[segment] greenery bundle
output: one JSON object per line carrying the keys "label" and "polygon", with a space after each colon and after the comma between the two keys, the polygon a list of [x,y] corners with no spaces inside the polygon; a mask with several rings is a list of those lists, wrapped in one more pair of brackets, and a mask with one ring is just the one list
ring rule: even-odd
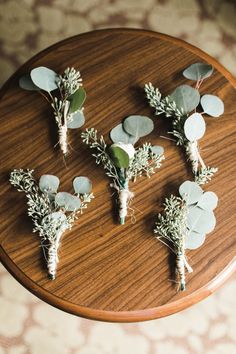
{"label": "greenery bundle", "polygon": [[212,75],[214,68],[210,65],[202,63],[195,63],[183,71],[183,76],[188,79],[196,82],[194,88],[186,84],[178,86],[170,95],[163,97],[159,89],[154,87],[152,83],[146,84],[144,89],[150,106],[155,108],[155,114],[158,115],[164,114],[166,117],[171,119],[172,125],[172,129],[169,133],[175,137],[177,145],[184,146],[188,157],[191,162],[193,172],[195,180],[198,184],[204,184],[208,182],[217,171],[218,168],[206,166],[200,154],[198,144],[198,140],[202,138],[206,130],[206,126],[203,114],[216,118],[223,114],[224,110],[224,105],[221,99],[215,95],[207,94],[200,96],[199,89],[204,80]]}
{"label": "greenery bundle", "polygon": [[48,272],[50,278],[55,280],[58,260],[58,250],[61,238],[65,231],[71,228],[79,213],[81,214],[93,197],[91,181],[86,177],[76,177],[73,182],[75,195],[65,192],[57,192],[60,182],[57,176],[51,175],[41,175],[38,186],[33,176],[33,170],[13,170],[10,175],[10,183],[21,192],[25,192],[27,198],[28,214],[32,219],[34,227],[33,232],[38,232],[40,237],[41,244],[47,264]]}
{"label": "greenery bundle", "polygon": [[50,104],[53,109],[55,120],[58,127],[59,144],[64,157],[68,152],[67,130],[79,128],[85,123],[85,118],[83,112],[83,107],[86,97],[86,93],[82,85],[82,79],[79,72],[73,68],[67,68],[61,76],[52,70],[45,67],[38,67],[31,70],[30,75],[25,75],[19,79],[19,84],[21,88],[32,91],[38,91]]}
{"label": "greenery bundle", "polygon": [[160,146],[153,146],[149,143],[145,143],[141,146],[137,148],[133,147],[139,138],[148,135],[154,128],[152,120],[150,118],[143,116],[129,116],[124,120],[123,124],[120,124],[111,130],[110,137],[113,142],[113,144],[108,147],[102,135],[98,138],[96,130],[92,128],[87,130],[81,134],[83,140],[91,149],[95,150],[94,156],[98,165],[102,164],[108,177],[112,178],[113,181],[111,186],[117,190],[119,201],[119,215],[120,223],[124,225],[128,207],[131,198],[135,195],[129,190],[129,183],[131,180],[136,181],[137,177],[140,176],[145,175],[149,177],[156,172],[154,171],[161,166],[161,162],[164,158],[164,149]]}
{"label": "greenery bundle", "polygon": [[185,253],[185,249],[195,249],[199,247],[204,243],[206,234],[213,231],[216,221],[213,211],[216,208],[218,201],[216,194],[212,192],[204,192],[196,182],[186,181],[179,187],[179,192],[180,196],[171,195],[170,197],[165,199],[164,206],[164,214],[158,214],[156,225],[154,231],[157,235],[157,239],[161,241],[171,249],[176,255],[176,268],[178,273],[180,286],[181,291],[185,290],[186,286],[185,277],[185,267],[189,273],[193,271],[187,261]]}

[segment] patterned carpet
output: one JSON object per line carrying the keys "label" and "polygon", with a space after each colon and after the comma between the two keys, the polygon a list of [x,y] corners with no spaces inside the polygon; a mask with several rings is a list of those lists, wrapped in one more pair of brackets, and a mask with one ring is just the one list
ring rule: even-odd
{"label": "patterned carpet", "polygon": [[[1,266],[0,271],[0,354],[153,354],[236,354],[236,278],[232,279],[217,293],[193,307],[178,314],[159,320],[136,324],[110,324],[80,319],[62,312],[44,303],[32,295],[20,285]],[[151,29],[181,38],[199,47],[216,58],[234,74],[236,74],[236,1],[204,0],[66,0],[0,0],[0,85],[4,82],[16,68],[34,54],[51,44],[69,36],[94,29],[109,27],[130,27]]]}

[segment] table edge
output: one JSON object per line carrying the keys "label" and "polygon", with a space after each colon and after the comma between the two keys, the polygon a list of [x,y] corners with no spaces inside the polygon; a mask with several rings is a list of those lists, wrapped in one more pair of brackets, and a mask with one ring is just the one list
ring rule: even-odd
{"label": "table edge", "polygon": [[5,252],[1,246],[0,248],[0,258],[3,265],[18,282],[37,297],[49,304],[59,309],[71,314],[88,319],[109,322],[118,322],[123,323],[134,322],[138,322],[156,319],[172,315],[185,309],[197,303],[206,298],[220,288],[236,271],[236,255],[218,275],[205,285],[194,292],[185,297],[160,306],[147,309],[127,311],[114,311],[94,309],[72,303],[61,298],[47,291],[37,284],[21,271]]}

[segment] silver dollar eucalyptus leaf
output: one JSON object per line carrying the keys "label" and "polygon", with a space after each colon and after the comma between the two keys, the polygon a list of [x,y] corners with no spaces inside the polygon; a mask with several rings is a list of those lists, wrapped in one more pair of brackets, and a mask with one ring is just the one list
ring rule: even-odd
{"label": "silver dollar eucalyptus leaf", "polygon": [[119,142],[127,144],[129,143],[134,144],[139,139],[137,139],[133,136],[127,133],[123,128],[123,123],[119,124],[111,130],[110,135],[111,140],[115,143],[119,143]]}
{"label": "silver dollar eucalyptus leaf", "polygon": [[153,131],[154,127],[153,121],[149,118],[145,116],[134,115],[126,118],[123,123],[123,126],[126,132],[131,135],[135,137],[135,139],[145,136],[149,134]]}
{"label": "silver dollar eucalyptus leaf", "polygon": [[187,205],[189,205],[197,203],[200,199],[203,194],[203,190],[202,189],[196,182],[189,181],[185,181],[184,184],[183,182],[179,188],[179,193],[181,197],[185,200]]}
{"label": "silver dollar eucalyptus leaf", "polygon": [[151,149],[151,152],[155,154],[160,156],[164,154],[164,148],[162,146],[154,145],[156,146],[151,146],[150,151]]}
{"label": "silver dollar eucalyptus leaf", "polygon": [[204,210],[196,206],[190,206],[188,209],[187,221],[188,227],[190,231],[194,231],[203,234],[211,232],[214,230],[216,224],[216,220],[213,212]]}
{"label": "silver dollar eucalyptus leaf", "polygon": [[54,231],[59,232],[64,232],[67,227],[69,226],[68,223],[66,215],[61,211],[57,211],[59,212],[52,212],[52,213],[45,216],[42,220],[42,225],[44,222],[47,226],[50,223],[54,230]]}
{"label": "silver dollar eucalyptus leaf", "polygon": [[183,113],[186,114],[194,110],[198,105],[200,101],[200,95],[197,89],[190,87],[192,86],[186,85],[182,85],[178,87],[177,87],[174,92],[170,95],[170,100],[175,102],[178,108],[179,109],[183,108]]}
{"label": "silver dollar eucalyptus leaf", "polygon": [[211,211],[215,209],[217,205],[218,201],[218,199],[217,195],[213,192],[208,191],[210,192],[205,192],[201,197],[198,202],[197,206],[201,208],[202,209]]}
{"label": "silver dollar eucalyptus leaf", "polygon": [[35,85],[41,89],[46,91],[48,92],[58,89],[57,81],[58,79],[58,75],[52,70],[45,67],[38,67],[34,69],[33,69],[30,74],[32,80]]}
{"label": "silver dollar eucalyptus leaf", "polygon": [[204,111],[204,113],[208,114],[210,116],[214,117],[218,117],[224,113],[224,103],[218,96],[207,94],[201,97],[201,105]]}
{"label": "silver dollar eucalyptus leaf", "polygon": [[211,65],[202,63],[196,63],[189,66],[189,67],[184,70],[183,75],[185,77],[188,79],[196,81],[201,80],[207,78],[212,75],[213,71],[213,67]]}
{"label": "silver dollar eucalyptus leaf", "polygon": [[53,221],[58,222],[63,222],[67,220],[66,215],[61,211],[57,211],[59,212],[54,212],[48,215]]}
{"label": "silver dollar eucalyptus leaf", "polygon": [[67,128],[71,129],[75,129],[79,128],[84,125],[85,121],[85,119],[84,115],[82,111],[77,111],[76,113],[72,114],[71,118],[67,122]]}
{"label": "silver dollar eucalyptus leaf", "polygon": [[205,120],[204,119],[200,113],[193,113],[192,115],[187,118],[184,124],[184,132],[187,139],[191,142],[193,142],[202,138],[205,132],[206,128]]}
{"label": "silver dollar eucalyptus leaf", "polygon": [[79,197],[78,197],[66,192],[60,192],[56,194],[55,198],[55,202],[57,205],[66,209],[66,211],[75,211],[79,209],[81,205],[81,201],[80,201]]}
{"label": "silver dollar eucalyptus leaf", "polygon": [[89,194],[91,192],[92,188],[92,184],[89,178],[82,176],[78,176],[80,177],[76,177],[73,181],[73,187],[76,194]]}
{"label": "silver dollar eucalyptus leaf", "polygon": [[42,192],[50,194],[52,193],[56,193],[58,189],[60,181],[58,177],[53,175],[42,175],[39,180],[39,187]]}
{"label": "silver dollar eucalyptus leaf", "polygon": [[33,82],[29,74],[27,75],[22,76],[19,80],[19,86],[23,89],[31,91],[38,91],[40,90],[39,87],[36,86]]}
{"label": "silver dollar eucalyptus leaf", "polygon": [[190,250],[196,249],[202,245],[204,243],[206,235],[205,234],[201,234],[197,232],[193,231],[189,232],[185,238],[185,249],[192,249]]}

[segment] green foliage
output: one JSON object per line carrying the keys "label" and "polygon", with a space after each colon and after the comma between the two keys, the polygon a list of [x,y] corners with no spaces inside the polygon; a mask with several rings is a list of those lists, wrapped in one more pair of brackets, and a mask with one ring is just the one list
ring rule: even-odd
{"label": "green foliage", "polygon": [[67,128],[71,129],[75,129],[79,128],[84,125],[85,121],[85,117],[82,111],[78,111],[77,113],[71,114],[67,121]]}
{"label": "green foliage", "polygon": [[123,149],[121,147],[114,144],[110,146],[108,150],[109,154],[109,155],[115,166],[121,169],[122,168],[128,168],[130,161],[130,159],[128,153]]}
{"label": "green foliage", "polygon": [[59,186],[60,181],[58,177],[53,175],[42,175],[40,178],[39,183],[39,187],[42,192],[49,194],[54,193],[52,194],[56,193]]}
{"label": "green foliage", "polygon": [[185,136],[184,131],[184,124],[187,117],[184,112],[183,108],[178,108],[175,101],[171,100],[170,95],[163,98],[158,88],[154,88],[152,84],[150,83],[145,85],[144,89],[148,100],[151,107],[155,108],[155,114],[158,115],[165,114],[166,117],[172,119],[173,130],[169,133],[175,136],[177,145],[182,145],[186,144],[188,140]]}
{"label": "green foliage", "polygon": [[208,95],[203,95],[201,98],[201,105],[204,111],[204,113],[208,114],[210,116],[214,117],[218,117],[224,113],[224,105],[223,101],[217,96],[213,95],[206,94]]}
{"label": "green foliage", "polygon": [[57,80],[58,82],[58,75],[52,70],[42,66],[43,67],[38,67],[33,69],[30,74],[32,82],[40,89],[46,91],[46,92],[50,92],[54,90],[58,89]]}
{"label": "green foliage", "polygon": [[193,113],[193,114],[189,116],[186,120],[184,124],[184,132],[185,136],[189,141],[193,142],[202,138],[205,133],[206,127],[205,121],[200,113]]}
{"label": "green foliage", "polygon": [[68,101],[70,102],[69,113],[74,113],[79,110],[80,110],[84,103],[86,98],[86,93],[83,87],[79,87],[73,94],[68,97]]}
{"label": "green foliage", "polygon": [[37,91],[41,89],[35,85],[32,80],[29,74],[22,76],[19,80],[19,86],[23,89],[31,91]]}
{"label": "green foliage", "polygon": [[149,177],[156,172],[155,170],[161,167],[161,163],[164,159],[164,155],[160,154],[162,155],[157,154],[152,151],[152,147],[150,143],[146,143],[137,149],[133,159],[132,160],[126,172],[127,178],[129,180],[131,179],[135,181],[139,176],[145,175]]}
{"label": "green foliage", "polygon": [[139,139],[137,139],[133,136],[127,133],[123,127],[123,124],[121,123],[119,124],[111,130],[110,135],[110,137],[114,144],[115,143],[120,143],[129,144],[129,143],[133,144]]}
{"label": "green foliage", "polygon": [[170,197],[165,199],[165,201],[163,205],[164,209],[164,213],[163,215],[159,213],[157,219],[156,225],[154,231],[154,233],[158,234],[157,239],[164,239],[170,242],[170,247],[174,246],[172,250],[176,253],[184,253],[184,240],[187,234],[187,213],[188,211],[186,203],[182,198],[171,195]]}
{"label": "green foliage", "polygon": [[136,141],[139,137],[141,137],[145,136],[149,134],[153,131],[154,127],[153,121],[149,118],[145,116],[135,115],[127,117],[124,121],[123,126],[126,132],[131,135],[135,137]]}
{"label": "green foliage", "polygon": [[184,181],[186,182],[182,183],[179,189],[179,193],[180,195],[185,201],[187,205],[191,205],[197,203],[203,194],[203,191],[201,187],[195,182],[189,181]]}
{"label": "green foliage", "polygon": [[81,204],[80,198],[69,193],[65,192],[60,192],[56,194],[55,198],[55,202],[56,206],[63,208],[63,211],[67,212],[68,211],[76,211],[80,208]]}
{"label": "green foliage", "polygon": [[69,68],[66,68],[63,74],[58,76],[58,80],[57,84],[63,98],[67,99],[73,95],[78,88],[82,85],[82,79],[79,71],[72,67],[67,67]]}
{"label": "green foliage", "polygon": [[196,81],[199,81],[204,79],[207,78],[212,75],[213,71],[213,67],[211,65],[203,63],[194,63],[184,70],[183,75],[185,77],[188,79]]}
{"label": "green foliage", "polygon": [[97,152],[92,155],[96,158],[96,164],[102,164],[106,172],[107,176],[111,177],[115,182],[119,188],[124,188],[124,185],[128,183],[131,179],[135,181],[138,176],[145,175],[149,177],[155,172],[155,170],[161,166],[161,162],[165,157],[162,155],[157,155],[151,151],[151,144],[147,143],[143,144],[142,146],[135,150],[134,157],[131,159],[127,168],[120,168],[116,165],[107,152],[108,150],[107,146],[102,135],[99,139],[97,136],[97,131],[93,128],[91,128],[82,133],[81,136],[84,142]]}
{"label": "green foliage", "polygon": [[200,95],[197,89],[190,87],[192,86],[186,85],[181,85],[176,88],[173,93],[169,96],[171,101],[175,102],[176,106],[183,111],[184,114],[188,114],[194,110],[199,104],[200,100]]}
{"label": "green foliage", "polygon": [[195,177],[195,182],[199,184],[200,185],[206,184],[207,183],[211,180],[214,175],[218,170],[218,168],[211,167],[207,166],[209,167],[202,168],[199,170]]}
{"label": "green foliage", "polygon": [[77,195],[82,194],[87,194],[91,193],[92,189],[92,184],[89,178],[82,176],[78,177],[76,177],[73,181],[73,186],[74,190]]}

